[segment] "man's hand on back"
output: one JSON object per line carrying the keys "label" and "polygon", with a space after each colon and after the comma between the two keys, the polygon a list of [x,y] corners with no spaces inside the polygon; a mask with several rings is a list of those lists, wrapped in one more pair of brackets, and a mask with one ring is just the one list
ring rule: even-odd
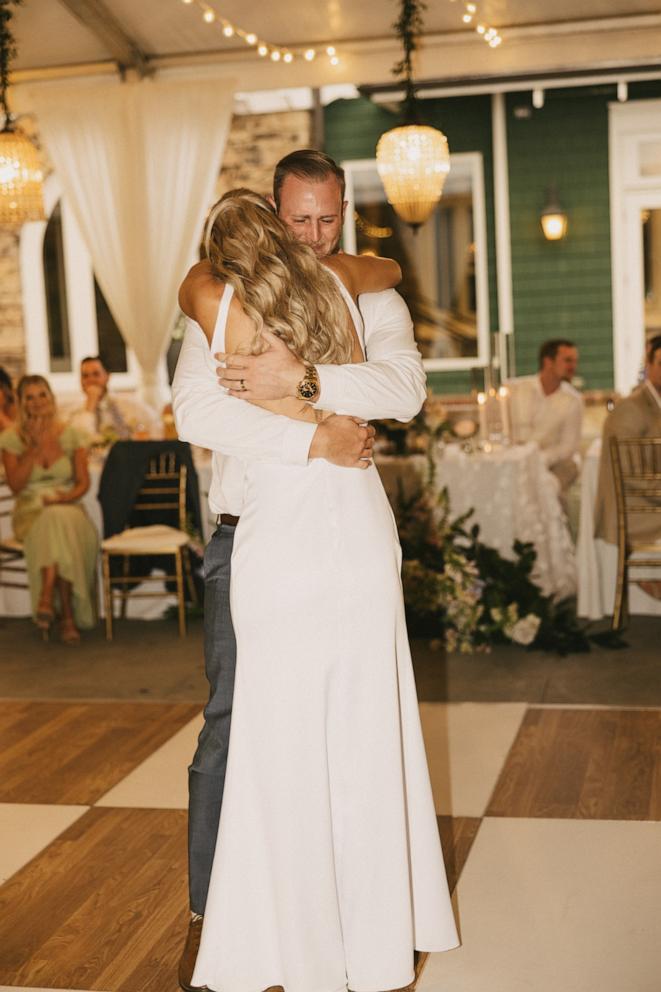
{"label": "man's hand on back", "polygon": [[219,383],[229,390],[230,395],[246,400],[275,400],[296,395],[296,387],[305,375],[305,366],[291,351],[283,341],[271,332],[265,331],[263,337],[269,347],[259,355],[216,354],[215,358],[224,363],[224,367],[217,368]]}
{"label": "man's hand on back", "polygon": [[314,434],[309,454],[310,459],[321,458],[342,467],[367,468],[371,463],[372,451],[375,429],[360,418],[342,415],[333,415],[320,423]]}

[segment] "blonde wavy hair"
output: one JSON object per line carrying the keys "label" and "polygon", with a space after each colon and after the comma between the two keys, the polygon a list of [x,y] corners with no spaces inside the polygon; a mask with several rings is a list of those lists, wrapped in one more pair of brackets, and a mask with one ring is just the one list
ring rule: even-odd
{"label": "blonde wavy hair", "polygon": [[35,374],[31,375],[23,375],[18,382],[16,389],[18,414],[17,417],[16,427],[20,436],[25,440],[27,436],[26,430],[29,417],[26,405],[25,394],[27,387],[34,385],[40,385],[45,387],[49,395],[51,402],[51,408],[48,414],[57,422],[57,406],[54,394],[47,379],[41,375]]}
{"label": "blonde wavy hair", "polygon": [[232,286],[243,309],[256,325],[256,333],[251,345],[252,354],[263,350],[262,331],[266,329],[278,335],[298,357],[313,364],[322,363],[342,364],[351,361],[353,338],[348,321],[347,310],[335,278],[317,259],[310,247],[296,240],[265,198],[248,189],[240,188],[228,192],[212,207],[207,222],[204,240],[205,252],[217,277]]}

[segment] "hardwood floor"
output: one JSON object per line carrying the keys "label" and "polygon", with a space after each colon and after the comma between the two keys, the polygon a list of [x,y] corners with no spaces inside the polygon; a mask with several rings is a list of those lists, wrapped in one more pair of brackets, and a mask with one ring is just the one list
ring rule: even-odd
{"label": "hardwood floor", "polygon": [[108,702],[69,703],[20,701],[2,703],[2,722],[0,728],[0,803],[55,803],[90,805],[131,771],[200,711],[199,704]]}
{"label": "hardwood floor", "polygon": [[531,708],[527,712],[504,766],[486,811],[486,816],[568,818],[626,820],[661,820],[661,710],[577,709]]}
{"label": "hardwood floor", "polygon": [[94,809],[89,811],[0,889],[0,982],[21,986],[138,992],[176,989],[176,968],[187,925],[186,812],[177,810]]}
{"label": "hardwood floor", "polygon": [[453,891],[468,857],[481,823],[481,818],[453,817],[443,815],[437,817],[449,889]]}

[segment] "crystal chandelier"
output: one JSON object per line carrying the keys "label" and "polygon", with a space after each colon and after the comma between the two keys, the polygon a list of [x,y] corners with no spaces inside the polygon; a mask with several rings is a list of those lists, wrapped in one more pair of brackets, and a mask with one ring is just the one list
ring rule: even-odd
{"label": "crystal chandelier", "polygon": [[42,191],[42,174],[36,148],[24,132],[17,126],[9,110],[7,99],[10,60],[15,53],[15,44],[9,26],[12,15],[11,6],[18,5],[23,0],[0,0],[0,111],[4,116],[4,124],[0,134],[0,227],[19,228],[25,221],[44,219]]}
{"label": "crystal chandelier", "polygon": [[412,58],[422,26],[422,9],[424,5],[420,0],[401,0],[400,16],[394,27],[402,41],[404,52],[402,60],[392,69],[395,75],[404,77],[405,91],[404,109],[407,123],[384,133],[379,140],[376,148],[377,168],[388,199],[396,213],[415,230],[427,220],[441,197],[445,180],[450,169],[450,157],[447,139],[440,130],[419,123],[417,105],[412,78]]}

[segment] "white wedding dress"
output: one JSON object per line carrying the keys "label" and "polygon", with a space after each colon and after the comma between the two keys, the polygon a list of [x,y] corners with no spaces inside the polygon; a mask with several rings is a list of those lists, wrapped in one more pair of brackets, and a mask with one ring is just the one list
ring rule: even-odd
{"label": "white wedding dress", "polygon": [[[237,643],[237,665],[227,772],[218,837],[200,947],[192,983],[219,992],[259,992],[279,984],[288,992],[380,992],[404,987],[413,980],[413,949],[442,952],[458,944],[435,817],[406,630],[400,575],[401,555],[393,515],[376,469],[343,469],[317,459],[305,467],[248,463],[245,503],[235,535],[231,577],[231,608]],[[227,287],[221,302],[211,353],[224,350],[224,330],[231,294]]]}

